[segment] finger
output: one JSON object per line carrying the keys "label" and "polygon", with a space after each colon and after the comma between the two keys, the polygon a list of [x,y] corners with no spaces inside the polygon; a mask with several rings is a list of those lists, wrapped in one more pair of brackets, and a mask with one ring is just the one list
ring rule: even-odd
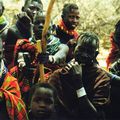
{"label": "finger", "polygon": [[65,68],[68,72],[70,69],[70,67],[69,66],[65,66]]}
{"label": "finger", "polygon": [[67,65],[70,69],[71,67],[72,69],[73,63],[69,63]]}

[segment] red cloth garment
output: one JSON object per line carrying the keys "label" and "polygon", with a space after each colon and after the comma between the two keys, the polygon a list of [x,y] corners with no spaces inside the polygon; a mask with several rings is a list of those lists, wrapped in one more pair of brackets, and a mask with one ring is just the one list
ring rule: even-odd
{"label": "red cloth garment", "polygon": [[119,50],[116,44],[113,39],[113,37],[114,33],[112,33],[110,37],[111,46],[109,55],[108,56],[106,60],[107,66],[108,69],[110,65],[110,64],[114,62],[117,54]]}
{"label": "red cloth garment", "polygon": [[[21,94],[29,91],[30,87],[30,84],[29,79],[28,79],[24,76],[19,73],[18,68],[17,66],[16,66],[12,68],[11,67],[10,72],[12,75],[13,76],[18,79],[18,83],[20,88]],[[25,71],[24,70],[24,72],[25,72]]]}
{"label": "red cloth garment", "polygon": [[26,113],[25,105],[21,98],[20,88],[19,87],[17,79],[16,79],[13,77],[12,77],[10,73],[6,73],[6,74],[2,87],[0,89],[0,97],[1,99],[4,98],[6,103],[6,107],[10,120],[28,120],[27,111]]}

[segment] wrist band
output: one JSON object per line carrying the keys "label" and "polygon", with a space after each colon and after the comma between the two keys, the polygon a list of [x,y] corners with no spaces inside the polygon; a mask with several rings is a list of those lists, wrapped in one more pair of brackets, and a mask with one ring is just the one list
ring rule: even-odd
{"label": "wrist band", "polygon": [[82,97],[86,95],[86,92],[83,86],[82,88],[81,88],[77,90],[76,89],[77,95],[78,98]]}

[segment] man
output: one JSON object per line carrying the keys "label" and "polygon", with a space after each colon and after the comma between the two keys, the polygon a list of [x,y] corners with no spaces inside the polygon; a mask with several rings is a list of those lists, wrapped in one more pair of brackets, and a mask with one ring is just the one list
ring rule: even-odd
{"label": "man", "polygon": [[43,7],[41,1],[37,0],[26,0],[24,6],[22,8],[22,13],[18,14],[17,16],[18,18],[16,23],[14,24],[16,25],[11,26],[8,30],[5,42],[5,56],[7,65],[9,69],[12,67],[13,67],[13,61],[14,55],[13,57],[14,47],[15,45],[17,40],[20,39],[30,39],[28,38],[32,37],[32,27],[34,15],[39,11],[43,12],[42,11]]}
{"label": "man", "polygon": [[25,105],[22,100],[21,97],[21,95],[17,79],[12,76],[11,75],[7,70],[7,69],[4,64],[3,56],[3,52],[2,41],[0,41],[0,119],[3,120],[28,120],[27,114],[26,112]]}
{"label": "man", "polygon": [[75,59],[74,59],[68,63],[65,67],[54,72],[51,76],[48,81],[55,86],[58,92],[58,97],[59,103],[57,108],[61,115],[62,116],[70,120],[71,119],[75,120],[78,119],[104,119],[104,108],[109,104],[110,96],[110,78],[106,72],[97,65],[94,61],[96,58],[98,53],[99,45],[99,40],[98,38],[95,34],[87,32],[81,35],[78,40],[77,45],[75,48],[75,52],[74,53]]}

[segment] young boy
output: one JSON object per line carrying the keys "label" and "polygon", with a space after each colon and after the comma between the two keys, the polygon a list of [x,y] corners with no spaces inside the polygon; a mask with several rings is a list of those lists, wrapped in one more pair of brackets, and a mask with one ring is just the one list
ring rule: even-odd
{"label": "young boy", "polygon": [[30,109],[29,114],[28,112],[29,118],[31,120],[58,120],[56,119],[55,108],[55,103],[56,95],[56,91],[54,87],[47,83],[38,83],[36,84],[31,88],[30,93],[29,99]]}

